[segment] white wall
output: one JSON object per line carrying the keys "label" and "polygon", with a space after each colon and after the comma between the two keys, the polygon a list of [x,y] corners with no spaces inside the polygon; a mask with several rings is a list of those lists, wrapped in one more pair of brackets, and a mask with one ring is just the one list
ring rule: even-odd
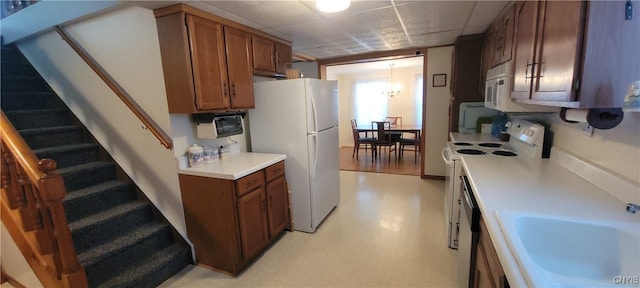
{"label": "white wall", "polygon": [[318,74],[318,62],[294,62],[292,65],[293,68],[298,69],[303,73],[303,77],[306,78],[314,78],[318,79],[320,78]]}
{"label": "white wall", "polygon": [[[427,50],[427,82],[425,83],[426,91],[426,111],[423,126],[425,140],[424,155],[424,174],[430,176],[445,176],[445,166],[441,158],[441,149],[445,146],[448,139],[448,128],[450,97],[450,92],[451,62],[453,50],[453,46],[447,46],[445,47],[431,48]],[[432,87],[433,74],[447,74],[446,87]]]}
{"label": "white wall", "polygon": [[[38,279],[21,253],[15,242],[4,225],[4,224],[1,225],[0,240],[1,246],[0,253],[2,260],[2,268],[7,275],[25,287],[44,287]],[[5,287],[6,283],[1,286]]]}
{"label": "white wall", "polygon": [[[174,153],[162,146],[154,136],[142,129],[143,125],[107,86],[55,32],[49,32],[18,44],[20,49],[67,105],[91,132],[94,136],[180,233],[186,237],[186,229]],[[167,134],[173,134],[167,105],[155,18],[151,10],[135,7],[130,7],[66,26],[68,31],[104,68],[115,79]],[[178,144],[182,139],[175,139]],[[176,131],[179,136],[181,131]]]}
{"label": "white wall", "polygon": [[[354,105],[355,101],[355,84],[357,80],[377,78],[389,78],[389,69],[358,72],[354,73],[336,74],[331,71],[331,67],[327,68],[327,80],[338,80],[339,106],[339,147],[353,147],[353,139],[350,122],[352,118],[356,118]],[[415,80],[418,75],[422,75],[422,66],[418,67],[394,68],[394,82],[398,82],[402,84],[402,90],[400,94],[389,99],[389,107],[388,116],[399,116],[403,118],[403,124],[414,124],[419,121],[420,115],[415,115],[416,108],[415,105]],[[368,123],[357,123],[360,125]]]}
{"label": "white wall", "polygon": [[605,130],[601,130],[595,129],[592,137],[587,136],[582,133],[582,128],[584,124],[578,123],[567,123],[561,120],[557,114],[552,114],[548,118],[553,134],[553,145],[577,155],[579,157],[617,173],[626,178],[636,183],[640,183],[640,113],[625,113],[622,123],[613,129]]}

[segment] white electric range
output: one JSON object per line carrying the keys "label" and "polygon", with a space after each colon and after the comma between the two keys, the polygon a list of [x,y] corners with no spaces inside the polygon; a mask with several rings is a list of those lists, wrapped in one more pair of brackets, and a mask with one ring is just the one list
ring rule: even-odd
{"label": "white electric range", "polygon": [[458,249],[458,242],[460,206],[459,204],[461,183],[460,174],[461,176],[462,163],[460,160],[463,155],[472,155],[476,157],[542,157],[544,138],[544,126],[539,124],[523,120],[514,120],[507,123],[507,132],[510,136],[509,142],[501,142],[499,139],[491,137],[480,137],[480,141],[456,141],[448,142],[446,147],[442,148],[442,157],[446,165],[445,184],[445,212],[448,246],[453,249]]}

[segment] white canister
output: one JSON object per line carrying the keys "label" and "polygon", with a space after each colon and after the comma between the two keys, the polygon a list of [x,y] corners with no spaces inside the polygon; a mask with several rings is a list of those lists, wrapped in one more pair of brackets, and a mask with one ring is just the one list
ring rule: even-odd
{"label": "white canister", "polygon": [[216,155],[214,155],[214,149],[208,146],[204,146],[203,149],[203,153],[204,161],[205,163],[209,163],[213,162],[216,157]]}
{"label": "white canister", "polygon": [[189,147],[188,150],[188,155],[189,163],[190,167],[196,167],[203,166],[205,163],[203,148],[197,144],[193,144],[193,146]]}

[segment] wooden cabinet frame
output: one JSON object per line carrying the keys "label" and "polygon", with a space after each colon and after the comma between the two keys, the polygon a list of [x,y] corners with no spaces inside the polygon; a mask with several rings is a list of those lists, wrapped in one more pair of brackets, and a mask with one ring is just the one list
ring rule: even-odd
{"label": "wooden cabinet frame", "polygon": [[288,191],[286,183],[284,161],[282,161],[234,181],[214,178],[180,174],[179,179],[188,237],[194,245],[197,264],[218,271],[235,275],[250,263],[283,233],[286,227],[291,225]]}

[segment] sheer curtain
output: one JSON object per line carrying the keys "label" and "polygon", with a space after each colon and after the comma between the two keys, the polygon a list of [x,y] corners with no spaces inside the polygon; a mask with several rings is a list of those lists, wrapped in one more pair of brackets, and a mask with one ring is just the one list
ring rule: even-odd
{"label": "sheer curtain", "polygon": [[423,111],[423,76],[422,74],[418,74],[414,77],[415,85],[415,90],[414,94],[415,102],[415,114],[416,124],[421,123],[422,123]]}
{"label": "sheer curtain", "polygon": [[358,125],[366,125],[371,123],[371,121],[378,121],[384,119],[388,113],[388,96],[383,92],[387,84],[387,79],[367,79],[365,80],[357,80],[355,86],[355,101],[354,105],[356,118]]}

